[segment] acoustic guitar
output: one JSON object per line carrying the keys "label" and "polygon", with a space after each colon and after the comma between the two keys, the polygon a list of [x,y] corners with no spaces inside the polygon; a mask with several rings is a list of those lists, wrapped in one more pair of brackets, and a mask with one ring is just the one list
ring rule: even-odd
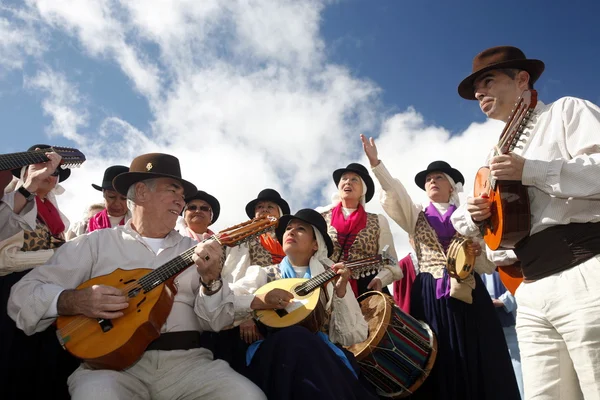
{"label": "acoustic guitar", "polygon": [[49,161],[49,160],[45,153],[50,152],[54,152],[58,154],[62,157],[60,164],[60,168],[71,168],[80,166],[86,159],[85,155],[77,149],[65,147],[53,146],[52,147],[38,150],[14,153],[0,155],[0,171],[9,170],[23,167],[31,164],[35,164]]}
{"label": "acoustic guitar", "polygon": [[[479,226],[485,242],[491,250],[496,250],[500,248],[511,249],[521,240],[529,235],[531,225],[530,204],[527,189],[520,181],[500,181],[491,176],[489,167],[483,167],[478,170],[475,178],[474,191],[475,198],[483,195],[488,197],[491,204],[491,216]],[[508,153],[516,148],[521,148],[519,142],[524,140],[525,132],[537,102],[537,92],[533,90],[525,90],[518,99],[503,130],[498,143],[494,150],[494,156]]]}
{"label": "acoustic guitar", "polygon": [[[253,312],[255,321],[269,328],[279,329],[295,325],[304,326],[312,332],[316,332],[320,330],[325,320],[327,299],[326,290],[321,289],[338,275],[333,269],[328,269],[317,276],[308,279],[298,278],[278,279],[267,284],[258,289],[255,294],[264,294],[274,289],[282,289],[292,293],[294,297],[285,309],[267,310],[257,310]],[[354,278],[369,275],[379,270],[385,265],[397,265],[397,261],[387,253],[387,245],[381,254],[357,260],[343,263],[345,267],[351,270]]]}
{"label": "acoustic guitar", "polygon": [[[128,296],[129,307],[123,311],[125,316],[112,320],[96,319],[82,315],[70,316],[59,316],[57,320],[57,336],[62,346],[73,355],[83,360],[92,368],[101,369],[121,370],[131,365],[141,357],[149,344],[160,336],[160,332],[171,310],[177,289],[174,284],[174,277],[193,264],[194,246],[157,269],[140,269],[126,270],[118,269],[107,275],[95,277],[79,285],[76,289],[82,289],[95,285],[106,285],[120,289]],[[220,244],[233,247],[253,237],[273,229],[277,223],[277,219],[266,215],[226,229],[205,240],[217,240]]]}

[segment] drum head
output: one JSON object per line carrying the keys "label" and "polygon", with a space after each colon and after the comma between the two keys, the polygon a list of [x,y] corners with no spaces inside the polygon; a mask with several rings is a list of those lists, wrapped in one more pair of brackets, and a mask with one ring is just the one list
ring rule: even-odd
{"label": "drum head", "polygon": [[385,333],[391,317],[392,308],[391,304],[387,301],[384,294],[376,291],[371,291],[359,296],[357,300],[359,301],[361,307],[361,311],[368,325],[368,338],[363,342],[347,347],[347,349],[354,354],[356,359],[360,360],[370,354],[370,346],[376,346],[381,340]]}

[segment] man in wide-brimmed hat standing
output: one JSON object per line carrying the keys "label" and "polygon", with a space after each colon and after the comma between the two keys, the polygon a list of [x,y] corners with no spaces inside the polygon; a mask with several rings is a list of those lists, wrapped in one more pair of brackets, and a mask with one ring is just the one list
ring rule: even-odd
{"label": "man in wide-brimmed hat standing", "polygon": [[[522,138],[522,145],[507,154],[494,156],[489,161],[492,176],[498,180],[519,181],[527,187],[531,213],[530,235],[502,255],[504,260],[520,261],[524,279],[516,293],[518,306],[517,329],[523,371],[525,399],[600,399],[600,108],[588,101],[571,97],[565,97],[549,104],[538,101]],[[531,89],[544,70],[543,61],[527,58],[521,50],[507,45],[484,50],[474,58],[472,73],[459,84],[458,91],[462,98],[478,101],[481,109],[488,117],[507,122],[516,101],[525,90]],[[455,212],[454,225],[464,234],[478,235],[478,226],[491,216],[488,198],[480,196],[469,199],[462,216]]]}
{"label": "man in wide-brimmed hat standing", "polygon": [[[117,175],[111,183],[117,192],[126,196],[132,210],[132,217],[125,225],[110,229],[101,229],[80,237],[64,245],[48,263],[35,269],[15,286],[8,307],[9,314],[28,335],[43,330],[54,322],[57,315],[80,315],[107,320],[123,317],[123,310],[129,306],[126,294],[112,286],[96,285],[83,289],[75,289],[89,278],[109,274],[116,269],[158,268],[198,243],[188,237],[183,237],[173,229],[184,205],[184,198],[196,193],[196,187],[182,178],[178,159],[168,154],[153,153],[140,156],[134,159],[128,172]],[[159,399],[182,398],[230,399],[237,398],[265,399],[264,394],[250,381],[233,371],[224,361],[213,361],[212,352],[202,347],[201,332],[211,327],[194,313],[194,306],[200,290],[215,291],[223,284],[219,278],[202,281],[196,267],[190,267],[176,276],[174,283],[178,289],[174,297],[174,303],[158,339],[151,343],[139,360],[123,371],[91,369],[84,363],[68,378],[69,391],[73,399],[129,399],[134,398]],[[220,245],[213,241],[197,244],[194,258],[199,265],[220,269],[223,251]]]}

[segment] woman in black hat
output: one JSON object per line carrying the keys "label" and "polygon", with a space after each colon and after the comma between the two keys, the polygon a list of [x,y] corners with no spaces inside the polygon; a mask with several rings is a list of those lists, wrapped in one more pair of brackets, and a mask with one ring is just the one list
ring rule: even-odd
{"label": "woman in black hat", "polygon": [[127,207],[127,198],[115,190],[112,183],[113,179],[118,175],[129,171],[128,167],[120,165],[117,165],[106,168],[101,185],[92,184],[93,188],[102,192],[105,206],[103,210],[92,217],[89,222],[88,227],[88,233],[100,229],[111,228],[120,225],[124,225],[131,217],[131,213]]}
{"label": "woman in black hat", "polygon": [[185,198],[186,204],[183,211],[183,217],[179,218],[177,222],[176,230],[184,236],[191,237],[198,241],[202,241],[202,235],[206,233],[212,235],[215,233],[207,227],[217,221],[220,214],[220,203],[215,197],[204,191],[198,191],[195,195]]}
{"label": "woman in black hat", "polygon": [[[362,164],[352,163],[345,168],[334,170],[333,178],[337,191],[332,198],[332,204],[316,210],[322,213],[328,225],[328,233],[334,244],[334,251],[331,259],[335,262],[344,262],[363,258],[379,254],[387,245],[387,253],[393,257],[397,258],[392,236],[387,219],[382,215],[365,212],[365,204],[371,200],[374,194],[374,183],[367,170]],[[375,290],[388,292],[386,286],[402,278],[402,272],[395,262],[393,265],[387,265],[375,276],[366,276],[357,280],[351,279],[351,285],[356,297],[370,290]]]}
{"label": "woman in black hat", "polygon": [[[294,326],[268,333],[265,339],[253,343],[248,349],[246,356],[248,367],[246,373],[265,393],[269,399],[337,399],[351,400],[376,399],[357,377],[359,372],[352,355],[336,344],[347,346],[367,340],[368,327],[348,282],[351,273],[340,264],[333,264],[329,258],[333,250],[333,244],[327,233],[326,222],[319,213],[311,209],[303,209],[292,215],[285,215],[280,218],[276,233],[278,240],[282,243],[286,255],[280,263],[263,268],[254,281],[254,287],[258,288],[271,281],[289,278],[311,278],[332,267],[341,277],[334,283],[329,283],[325,288],[331,301],[326,305],[332,313],[327,332],[312,333],[304,327]],[[230,323],[236,314],[249,310],[241,308],[240,304],[247,303],[249,309],[284,309],[293,297],[291,293],[281,289],[274,289],[263,295],[237,296],[229,286],[223,286],[221,295],[224,301],[215,319],[224,324]],[[201,310],[210,313],[200,303]],[[223,319],[223,314],[228,315],[230,319]]]}
{"label": "woman in black hat", "polygon": [[[23,218],[31,227],[19,233],[19,249],[8,258],[4,257],[3,268],[10,268],[0,273],[0,291],[2,299],[0,303],[0,369],[0,386],[3,399],[37,398],[42,397],[61,399],[69,399],[66,380],[79,364],[79,361],[63,350],[56,339],[55,327],[51,327],[28,337],[7,314],[7,302],[12,287],[34,267],[44,264],[65,241],[64,233],[69,224],[68,219],[60,212],[56,199],[56,195],[65,191],[58,183],[66,180],[70,175],[70,170],[58,167],[49,175],[37,183],[35,190],[29,185],[30,177],[39,166],[30,166],[14,170],[12,174],[18,178],[15,191],[6,195],[4,199],[14,210],[17,201],[25,200],[24,209],[30,210]],[[31,147],[27,151],[49,148],[51,146],[38,144]]]}
{"label": "woman in black hat", "polygon": [[382,187],[382,205],[387,214],[414,239],[420,271],[410,289],[410,312],[412,316],[427,323],[436,335],[438,345],[437,358],[430,374],[423,384],[411,397],[415,399],[519,399],[519,393],[503,331],[495,312],[493,303],[478,273],[491,273],[496,267],[483,255],[479,244],[468,249],[478,256],[474,267],[475,272],[460,281],[449,277],[446,267],[446,252],[451,242],[460,236],[453,227],[450,218],[459,203],[457,192],[461,191],[464,178],[460,172],[443,161],[435,161],[415,176],[415,183],[426,192],[430,202],[425,206],[413,202],[401,182],[393,178],[378,157],[377,148],[373,139],[368,140],[361,134],[363,147],[373,170]]}

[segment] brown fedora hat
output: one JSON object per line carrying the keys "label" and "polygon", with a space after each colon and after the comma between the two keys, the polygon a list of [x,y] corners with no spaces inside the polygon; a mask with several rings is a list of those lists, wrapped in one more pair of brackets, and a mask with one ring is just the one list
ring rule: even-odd
{"label": "brown fedora hat", "polygon": [[472,73],[459,84],[458,88],[458,92],[461,97],[470,100],[475,100],[474,91],[474,81],[483,73],[492,70],[510,68],[518,69],[527,71],[530,75],[530,82],[533,84],[540,76],[544,70],[545,66],[542,61],[535,59],[527,59],[525,55],[520,49],[510,46],[499,46],[486,49],[474,57],[472,68]]}
{"label": "brown fedora hat", "polygon": [[160,153],[150,153],[136,157],[132,162],[128,172],[121,173],[113,179],[112,184],[115,190],[122,195],[127,195],[128,188],[133,184],[148,179],[164,177],[175,179],[182,183],[185,196],[191,196],[197,192],[196,186],[189,182],[181,178],[181,174],[179,160],[175,157],[171,155]]}

